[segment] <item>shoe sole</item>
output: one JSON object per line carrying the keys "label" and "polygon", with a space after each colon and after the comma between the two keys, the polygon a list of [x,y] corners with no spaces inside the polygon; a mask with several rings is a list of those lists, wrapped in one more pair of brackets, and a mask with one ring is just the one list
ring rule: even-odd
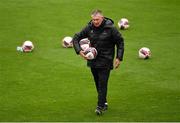
{"label": "shoe sole", "polygon": [[96,110],[95,109],[95,113],[98,115],[102,115],[102,111]]}

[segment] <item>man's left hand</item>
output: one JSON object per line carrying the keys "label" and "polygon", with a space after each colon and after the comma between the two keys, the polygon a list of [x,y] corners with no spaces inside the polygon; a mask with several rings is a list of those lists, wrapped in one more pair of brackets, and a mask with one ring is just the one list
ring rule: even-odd
{"label": "man's left hand", "polygon": [[117,69],[118,68],[120,64],[120,60],[117,58],[116,57],[114,64],[115,69]]}

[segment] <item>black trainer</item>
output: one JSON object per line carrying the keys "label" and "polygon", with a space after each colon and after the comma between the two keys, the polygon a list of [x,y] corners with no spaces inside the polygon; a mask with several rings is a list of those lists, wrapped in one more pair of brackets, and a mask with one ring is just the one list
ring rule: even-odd
{"label": "black trainer", "polygon": [[96,110],[95,108],[95,113],[98,115],[102,115],[102,109],[104,108],[97,106]]}

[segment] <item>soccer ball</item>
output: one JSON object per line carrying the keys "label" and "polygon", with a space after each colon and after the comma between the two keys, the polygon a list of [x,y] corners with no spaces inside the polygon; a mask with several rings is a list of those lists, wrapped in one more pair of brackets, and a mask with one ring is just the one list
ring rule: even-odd
{"label": "soccer ball", "polygon": [[118,23],[118,27],[121,29],[128,29],[129,27],[129,23],[128,19],[124,18],[122,18]]}
{"label": "soccer ball", "polygon": [[143,48],[139,49],[138,54],[139,52],[139,58],[143,59],[147,59],[151,57],[151,53],[150,49],[146,47],[141,47]]}
{"label": "soccer ball", "polygon": [[81,49],[85,51],[86,49],[90,47],[90,40],[89,42],[88,38],[83,38],[85,39],[80,40],[80,43],[79,41],[80,47],[83,48]]}
{"label": "soccer ball", "polygon": [[85,52],[86,53],[84,53],[88,60],[91,60],[96,58],[97,54],[97,50],[93,47],[90,47],[86,49]]}
{"label": "soccer ball", "polygon": [[34,48],[34,46],[32,42],[30,41],[25,41],[22,46],[22,47],[23,52],[32,52]]}
{"label": "soccer ball", "polygon": [[68,36],[66,37],[64,37],[62,41],[62,46],[65,48],[69,48],[73,47],[72,37]]}

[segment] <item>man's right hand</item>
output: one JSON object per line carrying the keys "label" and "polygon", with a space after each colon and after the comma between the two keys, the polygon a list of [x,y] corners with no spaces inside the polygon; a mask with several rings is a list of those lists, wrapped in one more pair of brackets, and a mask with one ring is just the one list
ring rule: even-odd
{"label": "man's right hand", "polygon": [[86,61],[87,59],[87,58],[84,54],[85,51],[81,50],[79,53],[81,57],[83,57]]}

